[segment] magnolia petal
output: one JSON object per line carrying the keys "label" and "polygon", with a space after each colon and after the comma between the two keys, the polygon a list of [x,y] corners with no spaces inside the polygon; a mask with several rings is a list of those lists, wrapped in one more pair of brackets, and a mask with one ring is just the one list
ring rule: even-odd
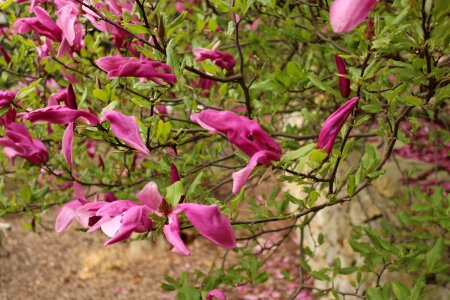
{"label": "magnolia petal", "polygon": [[106,235],[111,238],[117,233],[121,225],[121,220],[122,222],[123,215],[119,215],[112,218],[108,216],[102,217],[104,218],[100,219],[104,221],[100,224],[100,226],[103,232]]}
{"label": "magnolia petal", "polygon": [[246,182],[252,171],[257,165],[259,163],[266,164],[270,163],[271,160],[275,160],[279,159],[279,156],[269,151],[259,151],[252,156],[249,161],[246,167],[245,167],[239,171],[232,173],[233,182],[232,193],[238,193]]}
{"label": "magnolia petal", "polygon": [[249,156],[251,156],[260,151],[267,150],[278,154],[281,156],[282,149],[259,124],[255,121],[239,115],[231,111],[220,111],[211,109],[207,109],[199,113],[191,115],[191,120],[197,123],[204,128],[210,131],[212,134],[218,132],[226,136],[229,141]]}
{"label": "magnolia petal", "polygon": [[164,226],[163,231],[165,236],[167,240],[173,247],[172,252],[176,253],[183,256],[189,256],[190,252],[184,243],[180,236],[180,231],[178,219],[178,213],[174,212],[169,217],[169,224]]}
{"label": "magnolia petal", "polygon": [[28,120],[33,123],[36,122],[45,122],[53,124],[66,124],[75,122],[75,120],[79,119],[85,122],[90,125],[98,125],[99,121],[98,117],[88,111],[72,109],[65,106],[57,105],[52,105],[27,113],[23,116],[23,120]]}
{"label": "magnolia petal", "polygon": [[82,186],[82,185],[75,181],[72,182],[73,186],[75,195],[77,199],[86,199],[83,187]]}
{"label": "magnolia petal", "polygon": [[140,224],[143,213],[144,206],[135,206],[128,209],[124,214],[123,212],[121,223],[119,228],[112,238],[103,244],[105,247],[110,244],[119,242],[127,240],[131,235],[135,228]]}
{"label": "magnolia petal", "polygon": [[102,217],[106,215],[113,217],[121,214],[131,208],[131,207],[138,206],[138,204],[134,202],[127,200],[117,200],[113,202],[108,202],[103,205],[102,207],[97,210],[96,215]]}
{"label": "magnolia petal", "polygon": [[107,110],[101,119],[102,122],[108,120],[111,124],[111,129],[114,134],[128,145],[133,148],[146,155],[150,155],[150,153],[141,137],[136,119],[134,116],[128,116],[114,110]]}
{"label": "magnolia petal", "polygon": [[80,207],[84,204],[82,201],[78,200],[71,200],[62,206],[57,216],[55,223],[55,231],[57,232],[61,232],[69,226],[74,218],[75,218],[75,210]]}
{"label": "magnolia petal", "polygon": [[185,214],[188,219],[201,235],[220,247],[227,249],[232,249],[236,247],[236,242],[235,235],[231,226],[229,219],[221,213],[219,207],[216,205],[204,205],[193,203],[185,203],[177,205],[177,209],[181,209]]}
{"label": "magnolia petal", "polygon": [[78,208],[75,213],[75,217],[79,224],[85,228],[89,227],[91,218],[95,218],[99,219],[96,216],[96,212],[106,203],[104,202],[90,202]]}
{"label": "magnolia petal", "polygon": [[157,185],[153,182],[148,182],[144,187],[136,196],[139,201],[143,204],[144,204],[153,210],[158,210],[158,209],[161,204],[163,199],[159,192]]}
{"label": "magnolia petal", "polygon": [[73,146],[74,134],[73,130],[74,126],[74,123],[69,123],[65,131],[64,132],[62,140],[62,148],[64,157],[66,161],[70,167],[71,169],[73,166]]}
{"label": "magnolia petal", "polygon": [[[96,230],[102,226],[105,223],[109,221],[114,218],[109,216],[106,216],[102,217],[94,224],[87,230],[87,233],[90,233]],[[117,229],[111,234],[106,234],[110,237],[112,237],[117,230]],[[107,230],[109,229],[104,229],[109,232],[111,232]],[[105,232],[103,229],[101,230],[104,232]],[[119,223],[120,225],[120,222]]]}

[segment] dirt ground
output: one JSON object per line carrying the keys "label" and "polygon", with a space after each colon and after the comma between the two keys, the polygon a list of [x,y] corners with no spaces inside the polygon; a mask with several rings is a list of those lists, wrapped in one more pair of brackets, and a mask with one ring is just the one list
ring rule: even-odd
{"label": "dirt ground", "polygon": [[[99,233],[88,234],[74,230],[73,225],[62,233],[53,232],[53,222],[57,211],[49,211],[44,217],[42,223],[45,228],[37,225],[37,232],[28,231],[20,224],[27,218],[23,216],[9,216],[0,218],[0,223],[10,224],[11,228],[3,233],[0,243],[0,300],[80,299],[84,300],[95,299],[175,299],[175,294],[162,291],[160,287],[165,273],[175,277],[183,271],[191,271],[197,268],[208,270],[214,260],[220,260],[225,252],[199,236],[189,246],[193,256],[182,257],[172,253],[168,244],[162,239],[154,243],[147,241],[137,241],[105,247],[101,246],[107,237]],[[256,287],[242,287],[226,291],[229,299],[283,299],[295,286],[286,287],[286,283],[275,273],[264,285]],[[273,256],[271,264],[283,264],[289,267],[296,266],[289,259],[295,259],[283,250]],[[292,246],[296,247],[292,242],[288,242]]]}

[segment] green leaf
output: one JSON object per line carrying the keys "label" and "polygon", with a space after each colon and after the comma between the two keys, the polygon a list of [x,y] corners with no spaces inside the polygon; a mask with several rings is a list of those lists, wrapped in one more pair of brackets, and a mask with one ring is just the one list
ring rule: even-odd
{"label": "green leaf", "polygon": [[359,268],[357,267],[348,267],[344,268],[340,268],[338,271],[339,274],[343,274],[346,275],[351,274],[359,270]]}
{"label": "green leaf", "polygon": [[123,24],[125,28],[126,28],[135,34],[139,35],[140,34],[147,34],[149,32],[148,28],[145,27],[140,25],[130,24]]}
{"label": "green leaf", "polygon": [[238,204],[243,200],[244,196],[244,192],[245,188],[242,188],[239,193],[235,198],[230,201],[230,209],[233,213],[236,209]]}
{"label": "green leaf", "polygon": [[425,286],[425,277],[424,275],[420,275],[415,282],[415,284],[411,290],[411,298],[410,296],[409,300],[420,300],[424,299],[423,295]]}
{"label": "green leaf", "polygon": [[307,154],[316,147],[316,143],[312,143],[304,146],[296,150],[289,152],[282,157],[281,161],[284,163],[286,163],[297,159],[306,155]]}
{"label": "green leaf", "polygon": [[427,252],[426,256],[426,260],[427,270],[430,272],[432,272],[436,266],[440,261],[444,250],[444,242],[441,236],[436,242],[434,246]]}
{"label": "green leaf", "polygon": [[330,93],[330,94],[334,94],[334,90],[328,85],[324,83],[321,79],[314,74],[313,75],[312,73],[308,75],[308,77],[312,83],[320,89],[324,91],[326,91]]}
{"label": "green leaf", "polygon": [[119,101],[118,100],[114,100],[116,101],[113,101],[109,104],[103,108],[100,114],[100,116],[104,116],[102,115],[108,110],[112,110],[119,105]]}
{"label": "green leaf", "polygon": [[165,122],[161,120],[159,120],[157,127],[157,131],[156,133],[157,137],[161,143],[162,143],[166,142],[169,136],[171,128],[171,126],[170,122]]}
{"label": "green leaf", "polygon": [[6,0],[6,1],[0,4],[0,9],[5,9],[9,7],[13,2],[13,0]]}
{"label": "green leaf", "polygon": [[200,299],[201,295],[199,291],[193,287],[187,284],[184,284],[177,292],[177,300],[185,300]]}
{"label": "green leaf", "polygon": [[21,200],[25,203],[29,203],[31,199],[32,193],[30,187],[26,184],[24,184],[20,190],[20,192]]}
{"label": "green leaf", "polygon": [[353,196],[354,193],[356,189],[355,179],[355,175],[351,175],[348,180],[347,183],[347,192],[349,196]]}
{"label": "green leaf", "polygon": [[328,156],[328,153],[321,149],[316,149],[312,151],[311,151],[310,155],[310,159],[315,162],[320,163],[324,161]]}
{"label": "green leaf", "polygon": [[[369,288],[367,292],[367,299],[370,300],[390,300],[389,294],[387,295],[386,296],[386,290],[382,288],[378,287],[377,288],[373,287],[374,288]],[[387,290],[388,293],[390,291],[388,290]]]}
{"label": "green leaf", "polygon": [[107,92],[101,89],[94,89],[93,92],[93,96],[103,101],[107,101],[109,100],[109,96]]}
{"label": "green leaf", "polygon": [[376,113],[382,110],[382,109],[381,105],[378,102],[370,104],[366,105],[365,105],[361,107],[363,111],[365,111],[369,113]]}
{"label": "green leaf", "polygon": [[35,91],[35,87],[39,84],[42,79],[43,78],[39,78],[31,84],[29,86],[21,88],[15,98],[16,99],[21,99],[27,96]]}
{"label": "green leaf", "polygon": [[29,231],[34,231],[34,229],[33,225],[25,221],[21,221],[21,224],[23,228]]}
{"label": "green leaf", "polygon": [[424,104],[424,100],[421,99],[421,98],[413,96],[406,96],[404,99],[405,104],[408,105],[415,106],[419,106]]}
{"label": "green leaf", "polygon": [[398,282],[394,282],[393,284],[392,282],[392,289],[395,296],[398,300],[409,300],[410,295],[410,291],[408,287],[407,286],[403,284]]}
{"label": "green leaf", "polygon": [[308,207],[312,207],[315,203],[319,197],[319,193],[315,191],[312,191],[309,196],[308,200],[307,201],[307,205]]}
{"label": "green leaf", "polygon": [[365,243],[360,243],[356,241],[352,240],[349,241],[349,242],[352,248],[357,252],[365,254],[373,253],[374,251],[374,250],[369,244]]}
{"label": "green leaf", "polygon": [[179,16],[170,23],[167,27],[167,37],[171,37],[170,36],[175,30],[178,27],[182,24],[185,19],[187,15],[187,11],[183,11]]}
{"label": "green leaf", "polygon": [[201,184],[203,176],[204,176],[204,172],[202,172],[198,174],[195,179],[194,179],[189,187],[187,192],[186,195],[187,198],[191,198],[192,194],[193,196],[198,186]]}
{"label": "green leaf", "polygon": [[182,181],[178,181],[167,187],[166,198],[167,202],[173,206],[177,205],[179,202],[181,198],[185,193],[184,187]]}
{"label": "green leaf", "polygon": [[312,277],[318,280],[325,281],[329,281],[330,279],[330,277],[322,272],[320,272],[312,271],[310,274]]}

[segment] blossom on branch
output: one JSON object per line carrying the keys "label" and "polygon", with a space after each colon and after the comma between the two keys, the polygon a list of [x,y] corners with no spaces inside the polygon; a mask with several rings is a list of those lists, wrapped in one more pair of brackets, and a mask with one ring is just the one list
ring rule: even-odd
{"label": "blossom on branch", "polygon": [[366,19],[370,12],[375,6],[378,0],[335,0],[332,4],[330,10],[330,22],[334,32],[341,33],[350,31],[356,27],[362,22]]}
{"label": "blossom on branch", "polygon": [[14,29],[19,33],[27,33],[33,31],[47,37],[52,40],[56,42],[61,42],[62,38],[62,30],[58,26],[52,19],[48,13],[48,12],[38,6],[34,7],[33,11],[36,17],[22,18],[17,20],[14,25]]}
{"label": "blossom on branch", "polygon": [[195,60],[198,61],[211,60],[215,64],[220,67],[224,69],[231,70],[235,66],[236,62],[233,56],[229,53],[216,50],[220,44],[220,40],[211,49],[201,48],[196,48],[192,50],[195,56]]}
{"label": "blossom on branch", "polygon": [[17,123],[12,123],[7,125],[6,126],[6,137],[0,138],[0,146],[3,146],[5,154],[12,162],[16,156],[21,157],[36,165],[41,164],[47,162],[49,158],[47,149],[45,145],[41,141],[37,139],[33,139],[29,132],[27,127],[24,126]]}
{"label": "blossom on branch", "polygon": [[348,98],[351,92],[350,87],[350,80],[346,77],[348,76],[348,72],[346,67],[345,62],[339,55],[335,55],[335,61],[338,72],[339,80],[339,86],[342,97]]}
{"label": "blossom on branch", "polygon": [[[190,252],[181,238],[180,233],[180,229],[178,215],[184,213],[188,219],[201,235],[220,247],[227,249],[232,249],[236,247],[236,241],[234,233],[232,229],[231,224],[227,217],[223,215],[217,205],[204,205],[193,203],[181,203],[172,208],[160,194],[157,186],[154,182],[150,182],[137,194],[137,198],[151,209],[156,215],[166,215],[168,218],[168,224],[164,226],[163,230],[168,242],[173,246],[172,252],[185,256],[190,255]],[[173,174],[173,180],[177,176]]]}
{"label": "blossom on branch", "polygon": [[213,134],[218,132],[226,136],[229,141],[250,157],[248,165],[243,169],[237,172],[233,173],[233,193],[238,193],[247,180],[251,172],[257,164],[270,165],[272,161],[280,160],[282,151],[280,147],[261,127],[257,122],[246,117],[237,115],[236,113],[229,111],[220,111],[208,109],[198,113],[191,115],[191,120],[197,123],[202,127],[208,130]]}
{"label": "blossom on branch", "polygon": [[335,140],[339,132],[346,121],[358,103],[360,97],[356,97],[348,101],[337,110],[330,115],[325,122],[319,134],[317,145],[317,148],[325,150],[327,153],[331,153]]}
{"label": "blossom on branch", "polygon": [[72,109],[65,106],[57,105],[52,105],[47,107],[35,110],[25,114],[23,118],[24,120],[28,120],[33,123],[36,122],[45,122],[53,124],[65,124],[72,123],[76,120],[80,120],[90,125],[96,125],[100,122],[99,118],[95,115],[87,111],[83,110]]}
{"label": "blossom on branch", "polygon": [[96,60],[97,65],[103,70],[107,72],[109,78],[124,77],[137,77],[149,79],[160,85],[166,84],[160,81],[160,78],[167,83],[175,83],[177,79],[173,73],[172,68],[168,65],[164,63],[144,58],[139,60],[139,59],[132,57],[111,56],[107,56]]}

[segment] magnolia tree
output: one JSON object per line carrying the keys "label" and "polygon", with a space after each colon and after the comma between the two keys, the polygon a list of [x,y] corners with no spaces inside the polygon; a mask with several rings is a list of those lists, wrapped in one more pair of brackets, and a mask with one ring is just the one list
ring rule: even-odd
{"label": "magnolia tree", "polygon": [[[1,29],[0,86],[2,166],[0,215],[22,213],[33,216],[29,229],[34,229],[49,207],[61,204],[54,229],[62,233],[73,222],[85,232],[103,231],[106,246],[135,239],[149,239],[160,234],[178,255],[191,255],[184,236],[193,231],[223,250],[222,263],[208,273],[198,270],[178,278],[167,277],[162,289],[175,292],[179,299],[233,299],[234,289],[250,284],[263,284],[270,277],[263,267],[290,236],[299,235],[295,273],[285,272],[281,278],[295,286],[286,292],[285,299],[310,299],[324,297],[374,299],[423,299],[428,284],[444,284],[449,277],[444,251],[448,243],[448,173],[450,169],[448,128],[450,9],[447,0],[277,0],[188,0],[184,1],[116,0],[6,0],[0,5],[4,19]],[[397,209],[377,227],[355,226],[350,244],[361,263],[344,267],[337,261],[318,270],[311,267],[315,252],[304,244],[304,230],[321,211],[348,204],[380,176],[390,176],[386,163],[403,158],[425,162],[428,169],[402,169],[405,194],[394,199]],[[337,275],[347,276],[355,289],[343,292],[334,283]],[[410,281],[382,280],[387,272],[408,273]],[[287,181],[305,196],[297,198],[292,191],[281,192]],[[262,237],[274,232],[281,233],[269,243],[260,243]],[[254,191],[256,186],[264,191],[256,200]],[[317,288],[320,281],[327,283],[328,288]],[[326,243],[320,233],[318,244]]]}

